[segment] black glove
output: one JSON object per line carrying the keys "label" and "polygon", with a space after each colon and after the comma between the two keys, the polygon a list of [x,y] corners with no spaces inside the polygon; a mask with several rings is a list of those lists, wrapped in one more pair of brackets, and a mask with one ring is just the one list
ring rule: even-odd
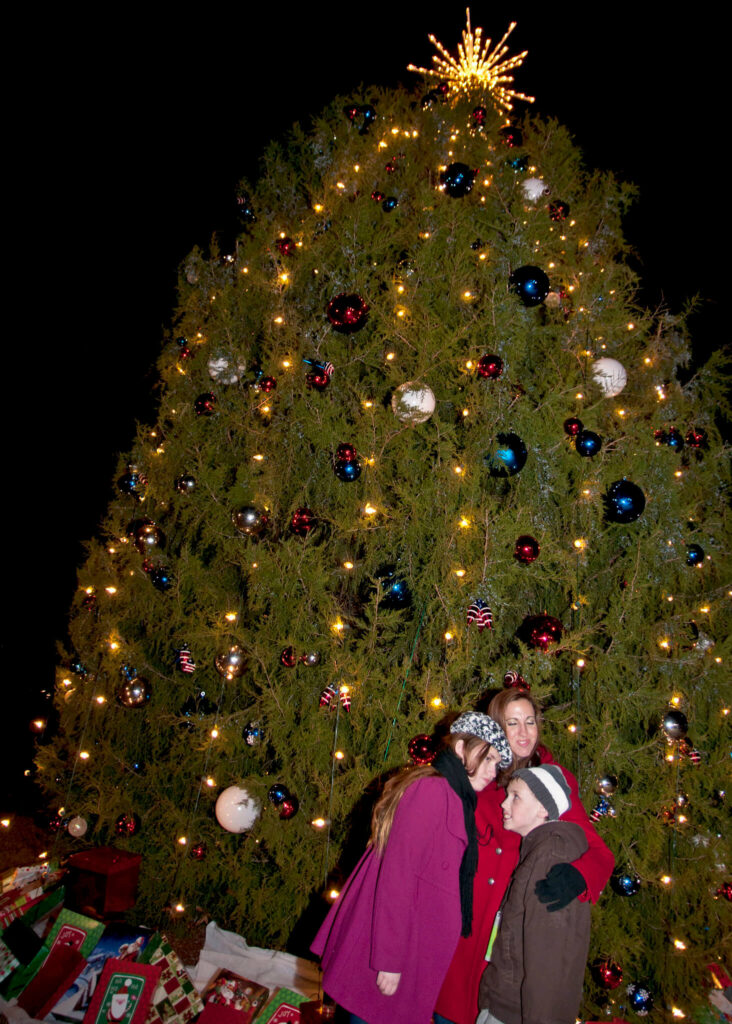
{"label": "black glove", "polygon": [[586,883],[578,869],[571,863],[558,863],[549,870],[547,877],[537,882],[535,888],[535,892],[540,902],[548,904],[548,911],[553,912],[564,908],[585,891]]}

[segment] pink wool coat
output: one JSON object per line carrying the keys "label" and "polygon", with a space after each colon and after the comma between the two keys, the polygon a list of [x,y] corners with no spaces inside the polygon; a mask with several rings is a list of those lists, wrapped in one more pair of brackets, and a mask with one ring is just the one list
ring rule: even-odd
{"label": "pink wool coat", "polygon": [[[371,1024],[429,1024],[440,987],[456,947],[461,928],[459,868],[467,842],[462,803],[444,778],[437,776],[419,779],[406,789],[399,803],[384,854],[379,858],[371,848],[366,851],[330,911],[311,948],[313,952],[323,957],[323,989],[342,1006]],[[377,971],[401,972],[400,984],[394,996],[383,996],[376,986]]]}

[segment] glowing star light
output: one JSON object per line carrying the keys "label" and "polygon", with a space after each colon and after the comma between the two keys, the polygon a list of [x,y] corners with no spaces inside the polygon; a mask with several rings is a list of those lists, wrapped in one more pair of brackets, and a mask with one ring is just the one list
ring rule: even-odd
{"label": "glowing star light", "polygon": [[491,39],[482,42],[482,28],[477,28],[473,34],[470,19],[470,8],[466,9],[467,29],[462,33],[463,43],[458,45],[459,60],[454,59],[433,34],[428,37],[441,55],[432,55],[434,69],[426,69],[410,64],[407,69],[435,79],[446,80],[454,91],[470,95],[479,90],[488,91],[497,107],[506,110],[512,110],[512,99],[521,99],[527,102],[534,102],[534,98],[517,92],[506,86],[515,80],[508,72],[521,66],[528,51],[502,60],[508,49],[506,40],[516,26],[514,21],[495,47],[490,53]]}

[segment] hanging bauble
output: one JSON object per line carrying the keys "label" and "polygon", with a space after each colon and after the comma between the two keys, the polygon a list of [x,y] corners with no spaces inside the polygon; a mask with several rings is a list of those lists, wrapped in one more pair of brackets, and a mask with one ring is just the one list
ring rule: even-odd
{"label": "hanging bauble", "polygon": [[137,466],[133,464],[129,464],[125,473],[118,479],[117,484],[120,491],[135,498],[139,501],[143,500],[145,496],[147,483],[147,479],[139,470]]}
{"label": "hanging bauble", "polygon": [[283,800],[279,805],[279,818],[283,820],[289,820],[296,814],[299,807],[299,802],[296,796],[291,796]]}
{"label": "hanging bauble", "polygon": [[320,696],[319,703],[319,707],[334,707],[333,702],[337,696],[337,692],[335,688],[332,684],[328,684],[322,692]]}
{"label": "hanging bauble", "polygon": [[618,987],[622,983],[623,973],[620,965],[614,961],[609,959],[605,959],[597,962],[593,965],[593,973],[600,985],[607,990],[612,990]]}
{"label": "hanging bauble", "polygon": [[139,831],[141,824],[139,816],[134,813],[123,813],[115,820],[115,833],[119,836],[133,836]]}
{"label": "hanging bauble", "polygon": [[716,897],[720,897],[725,899],[728,901],[732,901],[732,882],[726,882],[717,889],[715,893]]}
{"label": "hanging bauble", "polygon": [[687,546],[686,564],[689,566],[694,567],[700,566],[704,561],[705,555],[703,548],[698,544],[692,543]]}
{"label": "hanging bauble", "polygon": [[492,628],[493,618],[492,612],[486,601],[480,598],[475,598],[471,602],[467,610],[466,620],[468,625],[477,624],[480,633],[485,628]]}
{"label": "hanging bauble", "polygon": [[646,985],[639,983],[630,983],[626,989],[630,1008],[639,1016],[647,1016],[652,1009],[654,1004],[653,997]]}
{"label": "hanging bauble", "polygon": [[311,651],[300,656],[299,660],[307,667],[314,667],[318,665],[321,659],[320,653],[316,651]]}
{"label": "hanging bauble", "polygon": [[628,897],[632,897],[638,893],[641,886],[640,879],[634,874],[629,871],[623,871],[617,868],[611,876],[610,883],[613,890],[617,895]]}
{"label": "hanging bauble", "polygon": [[183,336],[176,338],[176,343],[179,349],[179,359],[185,360],[191,357],[192,353],[188,343],[188,339]]}
{"label": "hanging bauble", "polygon": [[527,449],[522,439],[512,432],[507,433],[499,433],[491,449],[484,457],[484,462],[488,468],[491,476],[498,477],[512,476],[519,472],[526,463],[527,455]]}
{"label": "hanging bauble", "polygon": [[[244,223],[252,223],[256,221],[256,216],[249,196],[245,191],[236,196],[237,212]],[[189,283],[196,283],[189,281]]]}
{"label": "hanging bauble", "polygon": [[312,371],[306,374],[306,384],[312,389],[323,392],[327,388],[334,371],[334,367],[332,363],[328,361],[324,362],[304,358],[303,361],[312,367]]}
{"label": "hanging bauble", "polygon": [[190,858],[196,861],[201,861],[205,859],[207,851],[206,846],[204,842],[200,842],[193,845],[190,850]]}
{"label": "hanging bauble", "polygon": [[424,765],[431,764],[436,754],[434,743],[431,737],[425,734],[418,734],[411,739],[408,744],[408,754],[412,763],[416,765]]}
{"label": "hanging bauble", "polygon": [[473,121],[477,127],[482,128],[485,124],[487,113],[486,107],[481,106],[477,106],[472,110]]}
{"label": "hanging bauble", "polygon": [[351,123],[355,123],[358,117],[360,109],[358,105],[353,103],[347,105],[343,108],[343,112]]}
{"label": "hanging bauble", "polygon": [[453,198],[461,198],[468,194],[472,189],[475,177],[475,171],[463,163],[457,162],[449,165],[440,175],[440,180],[443,191]]}
{"label": "hanging bauble", "polygon": [[509,285],[525,306],[531,307],[541,304],[549,293],[550,287],[549,279],[542,269],[534,266],[529,265],[520,267],[513,271],[509,278]]}
{"label": "hanging bauble", "polygon": [[688,731],[688,721],[683,712],[673,709],[666,712],[662,721],[662,728],[667,738],[672,741],[683,739],[686,735]]}
{"label": "hanging bauble", "polygon": [[503,683],[504,688],[517,689],[530,691],[530,686],[519,672],[515,669],[511,669],[506,672],[504,676]]}
{"label": "hanging bauble", "polygon": [[608,815],[614,817],[615,813],[614,810],[608,800],[603,795],[599,800],[594,808],[589,815],[590,820],[594,823],[597,823],[601,817]]}
{"label": "hanging bauble", "polygon": [[174,584],[174,578],[171,572],[167,567],[162,566],[152,567],[149,573],[149,578],[154,587],[160,591],[165,592],[171,589]]}
{"label": "hanging bauble", "polygon": [[408,381],[398,387],[392,395],[391,402],[392,411],[401,421],[410,425],[417,425],[426,422],[432,415],[436,406],[436,402],[434,394],[429,386],[415,382]]}
{"label": "hanging bauble", "polygon": [[398,207],[398,199],[393,196],[389,196],[384,199],[382,203],[382,210],[387,213],[391,212]]}
{"label": "hanging bauble", "polygon": [[540,547],[536,539],[529,535],[521,535],[516,539],[514,550],[514,558],[522,564],[529,564],[536,560],[540,552]]}
{"label": "hanging bauble", "polygon": [[188,474],[184,474],[176,478],[174,485],[177,491],[182,494],[190,494],[194,491],[196,484],[196,479],[192,476]]}
{"label": "hanging bauble", "polygon": [[216,656],[214,661],[215,667],[219,674],[228,679],[240,677],[246,669],[247,665],[247,657],[243,648],[240,645],[236,644],[231,646],[228,650]]}
{"label": "hanging bauble", "polygon": [[679,741],[679,754],[684,757],[687,757],[694,766],[698,766],[701,762],[702,759],[700,751],[694,748],[687,736]]}
{"label": "hanging bauble", "polygon": [[707,447],[707,434],[703,429],[693,427],[689,429],[686,435],[686,442],[689,447],[696,449],[703,449]]}
{"label": "hanging bauble", "polygon": [[82,838],[86,833],[88,829],[88,824],[85,818],[78,816],[74,816],[68,823],[67,830],[72,837],[77,838]]}
{"label": "hanging bauble", "polygon": [[251,828],[259,817],[261,810],[259,802],[249,794],[245,788],[238,786],[230,786],[219,794],[215,807],[215,815],[220,825],[226,830],[233,833],[241,833]]}
{"label": "hanging bauble", "polygon": [[644,493],[639,486],[625,479],[613,482],[604,496],[605,516],[609,521],[623,524],[632,522],[638,519],[644,510],[646,501]]}
{"label": "hanging bauble", "polygon": [[148,521],[139,525],[134,533],[134,543],[139,553],[144,555],[155,549],[165,545],[165,536],[162,530],[152,521]]}
{"label": "hanging bauble", "polygon": [[242,735],[247,745],[252,747],[256,746],[260,743],[262,736],[262,731],[258,722],[250,722],[243,730]]}
{"label": "hanging bauble", "polygon": [[606,397],[613,397],[621,393],[627,382],[627,373],[620,361],[607,357],[601,357],[594,362],[592,368],[593,378]]}
{"label": "hanging bauble", "polygon": [[269,394],[276,390],[277,382],[275,378],[271,376],[262,376],[255,382],[255,390],[262,393]]}
{"label": "hanging bauble", "polygon": [[194,674],[196,665],[194,661],[188,644],[183,644],[175,653],[175,665],[183,674]]}
{"label": "hanging bauble", "polygon": [[382,565],[374,573],[374,578],[380,587],[380,596],[379,603],[382,608],[389,609],[402,609],[408,607],[411,603],[411,593],[407,581],[399,572],[395,565]]}
{"label": "hanging bauble", "polygon": [[575,440],[575,447],[579,455],[583,457],[592,457],[600,451],[602,446],[602,440],[598,434],[589,430],[583,429],[577,436]]}
{"label": "hanging bauble", "polygon": [[668,435],[666,431],[661,429],[655,429],[654,432],[654,439],[657,447],[667,444],[668,439]]}
{"label": "hanging bauble", "polygon": [[383,202],[386,197],[384,193],[377,189],[371,192],[371,199],[379,203]]}
{"label": "hanging bauble", "polygon": [[560,642],[563,631],[563,625],[557,618],[546,614],[527,616],[520,627],[520,636],[528,646],[546,651],[553,645]]}
{"label": "hanging bauble", "polygon": [[194,403],[194,411],[199,416],[212,416],[215,410],[217,400],[213,392],[203,393],[197,397]]}
{"label": "hanging bauble", "polygon": [[237,383],[246,371],[246,364],[243,362],[238,362],[233,358],[221,353],[215,353],[209,358],[207,365],[210,378],[220,384],[229,385]]}
{"label": "hanging bauble", "polygon": [[360,106],[359,111],[363,119],[363,124],[361,128],[362,135],[368,127],[374,122],[377,116],[374,106],[370,104]]}
{"label": "hanging bauble", "polygon": [[548,210],[551,221],[559,222],[563,221],[569,216],[570,208],[568,204],[561,200],[554,200],[548,204]]}
{"label": "hanging bauble", "polygon": [[150,700],[151,694],[151,688],[149,683],[143,678],[136,676],[136,677],[125,680],[117,693],[117,699],[120,704],[127,708],[141,708]]}
{"label": "hanging bauble", "polygon": [[511,125],[506,125],[499,129],[499,135],[503,144],[510,148],[518,147],[523,145],[523,136],[521,131],[518,127]]}
{"label": "hanging bauble", "polygon": [[264,512],[255,506],[248,505],[236,510],[232,514],[232,521],[237,531],[246,536],[259,536],[266,529],[268,522],[268,517]]}
{"label": "hanging bauble", "polygon": [[296,243],[291,237],[285,236],[280,236],[275,242],[275,246],[279,253],[284,256],[291,256],[296,254]]}
{"label": "hanging bauble", "polygon": [[97,596],[93,589],[94,588],[87,588],[84,598],[82,600],[82,606],[86,611],[91,612],[94,610],[97,604]]}
{"label": "hanging bauble", "polygon": [[274,806],[278,806],[285,800],[290,799],[291,795],[289,790],[283,783],[278,783],[269,788],[268,794],[268,799]]}
{"label": "hanging bauble", "polygon": [[54,833],[68,826],[70,819],[62,815],[58,814],[49,820],[48,825],[50,831]]}
{"label": "hanging bauble", "polygon": [[486,354],[481,357],[478,361],[476,369],[478,376],[487,379],[495,380],[499,378],[503,371],[503,362],[498,355]]}
{"label": "hanging bauble", "polygon": [[284,667],[291,668],[295,667],[298,659],[294,649],[292,646],[288,646],[281,651],[279,660]]}
{"label": "hanging bauble", "polygon": [[507,161],[508,165],[516,174],[525,172],[529,165],[529,159],[527,155],[522,155],[511,158]]}
{"label": "hanging bauble", "polygon": [[290,524],[291,529],[298,537],[307,537],[310,532],[317,526],[318,521],[313,511],[306,507],[298,507],[293,513]]}
{"label": "hanging bauble", "polygon": [[682,435],[676,427],[671,427],[666,437],[666,444],[675,451],[681,451],[684,447],[684,440]]}
{"label": "hanging bauble", "polygon": [[611,796],[616,792],[618,784],[618,780],[616,776],[610,774],[606,774],[597,779],[595,790],[602,795],[607,796]]}
{"label": "hanging bauble", "polygon": [[364,326],[368,316],[369,307],[359,295],[341,293],[329,302],[326,311],[327,318],[336,331],[346,334],[354,333]]}
{"label": "hanging bauble", "polygon": [[349,461],[357,459],[357,451],[354,445],[347,443],[342,443],[338,445],[335,456],[337,460]]}
{"label": "hanging bauble", "polygon": [[564,421],[563,426],[564,431],[568,436],[576,438],[582,431],[583,427],[582,421],[575,417],[570,417]]}
{"label": "hanging bauble", "polygon": [[361,474],[361,465],[358,459],[356,450],[354,446],[347,443],[343,443],[338,445],[334,462],[334,471],[339,480],[346,482],[351,482],[357,480]]}
{"label": "hanging bauble", "polygon": [[524,197],[527,201],[536,202],[540,199],[548,195],[551,190],[540,178],[532,177],[525,180],[521,186]]}
{"label": "hanging bauble", "polygon": [[350,689],[346,686],[339,686],[339,698],[340,704],[345,712],[350,712],[351,706]]}

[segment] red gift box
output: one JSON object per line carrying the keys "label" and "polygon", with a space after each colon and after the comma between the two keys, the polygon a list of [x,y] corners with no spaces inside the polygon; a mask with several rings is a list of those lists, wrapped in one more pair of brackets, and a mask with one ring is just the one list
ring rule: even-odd
{"label": "red gift box", "polygon": [[133,907],[136,901],[141,855],[109,847],[98,847],[74,854],[69,859],[70,871],[67,889],[67,904],[84,912],[92,910],[101,915],[123,912]]}

